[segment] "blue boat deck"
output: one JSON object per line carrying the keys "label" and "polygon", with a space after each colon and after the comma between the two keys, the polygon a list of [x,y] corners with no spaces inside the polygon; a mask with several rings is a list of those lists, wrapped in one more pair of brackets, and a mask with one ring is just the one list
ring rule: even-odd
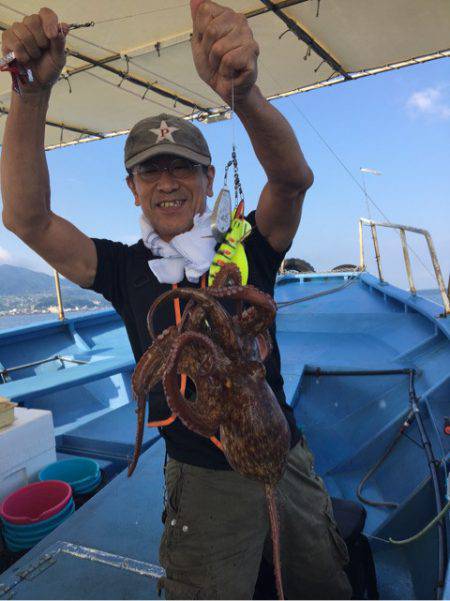
{"label": "blue boat deck", "polygon": [[157,599],[156,580],[162,574],[158,562],[158,550],[162,527],[161,517],[162,505],[164,445],[160,439],[153,449],[142,456],[134,475],[129,479],[124,471],[66,521],[0,576],[0,598],[31,599]]}
{"label": "blue boat deck", "polygon": [[[409,409],[408,375],[324,375],[317,371],[414,369],[421,414],[441,469],[448,464],[450,437],[444,434],[444,418],[450,414],[450,318],[440,318],[441,306],[382,283],[366,273],[360,274],[284,276],[275,290],[278,303],[304,298],[308,300],[278,308],[277,327],[286,395],[316,457],[316,470],[324,479],[331,495],[356,501],[357,485],[395,439]],[[36,565],[51,547],[57,559],[33,585],[24,580],[14,587],[14,598],[26,598],[32,589],[34,598],[157,598],[153,573],[161,530],[163,444],[152,431],[146,431],[145,452],[133,478],[128,480],[123,472],[55,531],[0,577],[0,584],[11,583],[21,569]],[[75,358],[88,357],[89,364],[66,368],[42,367],[25,377],[0,385],[0,392],[30,406],[51,407],[56,416],[58,450],[103,458],[124,467],[132,449],[135,428],[128,380],[134,365],[124,331],[117,316],[110,311],[98,316],[58,325],[28,328],[25,336],[13,332],[0,335],[0,362],[7,366],[35,360],[38,347],[40,355],[61,354]],[[381,599],[432,598],[437,576],[437,543],[436,528],[413,544],[397,548],[386,542],[387,537],[406,538],[420,530],[436,513],[427,461],[414,423],[363,488],[363,495],[372,500],[396,502],[396,508],[366,506],[368,517],[365,530],[375,554]],[[85,398],[84,416],[77,413],[77,399]],[[91,549],[95,557],[92,562],[83,559],[87,552],[80,547]],[[33,381],[43,382],[39,394],[34,394]],[[63,410],[73,410],[71,425]],[[23,355],[20,348],[29,349],[32,342],[37,346]],[[103,552],[111,554],[105,562],[99,562]],[[58,551],[53,547],[57,541],[65,541]],[[84,368],[94,368],[85,376]],[[71,377],[78,372],[82,379]]]}

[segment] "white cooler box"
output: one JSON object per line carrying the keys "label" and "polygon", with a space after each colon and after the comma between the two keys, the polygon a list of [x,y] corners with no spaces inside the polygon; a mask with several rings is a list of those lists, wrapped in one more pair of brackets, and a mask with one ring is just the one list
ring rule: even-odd
{"label": "white cooler box", "polygon": [[56,461],[55,442],[52,414],[50,411],[15,407],[14,412],[15,418],[13,423],[8,427],[0,429],[0,501],[9,494],[37,479],[39,471],[49,464]]}

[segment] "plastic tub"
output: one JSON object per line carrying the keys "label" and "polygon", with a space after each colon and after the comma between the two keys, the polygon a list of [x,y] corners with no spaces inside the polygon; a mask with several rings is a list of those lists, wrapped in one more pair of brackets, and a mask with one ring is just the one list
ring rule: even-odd
{"label": "plastic tub", "polygon": [[61,515],[60,519],[52,524],[43,529],[31,529],[27,531],[23,531],[11,530],[4,525],[3,535],[7,537],[9,541],[16,545],[27,544],[31,546],[37,543],[54,530],[69,517],[75,510],[73,503],[69,508],[68,512]]}
{"label": "plastic tub", "polygon": [[35,544],[31,544],[31,545],[27,543],[23,544],[19,543],[15,543],[11,540],[9,538],[5,533],[3,533],[3,537],[7,548],[11,551],[16,552],[18,552],[29,549]]}
{"label": "plastic tub", "polygon": [[75,495],[82,494],[86,494],[90,492],[96,488],[99,484],[101,480],[101,473],[99,473],[98,477],[93,480],[86,485],[84,486],[79,486],[73,489],[73,491]]}
{"label": "plastic tub", "polygon": [[34,483],[21,488],[13,493],[7,496],[0,505],[0,516],[5,520],[13,524],[35,524],[52,517],[59,513],[68,503],[72,496],[72,488],[68,483],[54,480]]}
{"label": "plastic tub", "polygon": [[39,472],[39,481],[58,480],[66,482],[71,485],[74,491],[81,487],[85,486],[98,477],[100,472],[100,468],[98,464],[94,459],[78,457],[77,458],[62,460],[51,464]]}
{"label": "plastic tub", "polygon": [[74,502],[72,497],[66,506],[57,514],[48,519],[32,524],[28,524],[20,525],[11,523],[6,520],[2,519],[4,531],[11,535],[26,533],[26,534],[52,531],[51,530],[73,512],[74,508]]}
{"label": "plastic tub", "polygon": [[3,533],[3,537],[7,547],[10,551],[17,552],[27,550],[31,548],[40,541],[29,543],[31,542],[18,542],[13,540],[5,533]]}

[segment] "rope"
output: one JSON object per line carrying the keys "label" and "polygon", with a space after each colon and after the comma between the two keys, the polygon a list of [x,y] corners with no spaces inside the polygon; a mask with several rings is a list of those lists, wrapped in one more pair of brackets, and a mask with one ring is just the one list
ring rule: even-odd
{"label": "rope", "polygon": [[450,501],[447,501],[446,505],[443,508],[423,529],[414,535],[406,539],[400,540],[396,540],[389,537],[389,543],[396,545],[405,545],[415,541],[422,537],[434,526],[446,515],[450,508]]}
{"label": "rope", "polygon": [[405,431],[411,424],[414,418],[414,412],[410,410],[407,415],[405,420],[401,428],[394,439],[385,452],[381,457],[367,473],[360,482],[357,489],[357,498],[363,503],[375,507],[380,507],[395,508],[399,507],[399,503],[393,502],[386,502],[372,501],[364,497],[361,492],[364,485],[367,481],[390,454],[405,433]]}

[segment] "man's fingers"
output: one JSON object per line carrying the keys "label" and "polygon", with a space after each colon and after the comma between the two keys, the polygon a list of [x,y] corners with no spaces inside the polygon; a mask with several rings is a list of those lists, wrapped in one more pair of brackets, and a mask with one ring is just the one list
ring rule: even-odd
{"label": "man's fingers", "polygon": [[42,24],[43,29],[48,39],[53,39],[58,36],[59,30],[58,18],[55,12],[48,8],[45,7],[40,9],[39,14]]}
{"label": "man's fingers", "polygon": [[209,59],[210,65],[213,69],[219,65],[221,56],[229,49],[236,47],[237,40],[239,36],[239,32],[237,31],[233,22],[229,20],[222,20],[218,17],[210,22],[203,35],[201,46],[204,53]]}
{"label": "man's fingers", "polygon": [[14,23],[12,27],[12,31],[20,43],[18,46],[19,55],[17,55],[16,50],[13,48],[17,60],[20,62],[27,62],[31,59],[38,60],[41,55],[41,51],[35,40],[33,35],[29,29],[22,23]]}
{"label": "man's fingers", "polygon": [[[202,0],[201,2],[197,1],[193,19],[193,30],[194,38],[201,40],[206,29],[211,20],[217,17],[224,12],[233,13],[230,9],[223,7],[208,0]],[[195,3],[195,0],[191,1]]]}
{"label": "man's fingers", "polygon": [[49,43],[49,39],[46,35],[44,31],[41,19],[38,14],[28,16],[23,19],[23,24],[26,26],[33,36],[36,44],[39,48],[44,49],[48,47]]}
{"label": "man's fingers", "polygon": [[[252,71],[255,67],[256,56],[257,56],[256,48],[245,48],[247,49],[237,48],[230,51],[223,57],[219,67],[219,75],[227,79],[234,79],[236,87],[240,82],[240,78],[245,77],[246,74]],[[257,47],[256,42],[255,45]]]}
{"label": "man's fingers", "polygon": [[30,62],[31,58],[26,49],[20,38],[16,35],[12,29],[11,29],[3,35],[2,47],[2,51],[3,55],[13,52],[17,61],[22,64],[27,64]]}
{"label": "man's fingers", "polygon": [[224,56],[231,51],[239,48],[243,48],[242,38],[236,30],[232,30],[227,36],[218,40],[211,47],[208,56],[208,61],[210,66],[213,71],[217,71]]}
{"label": "man's fingers", "polygon": [[18,61],[25,64],[32,60],[36,60],[40,58],[42,51],[48,48],[50,44],[50,40],[57,38],[59,32],[58,19],[55,12],[47,8],[43,8],[36,14],[27,16],[20,22],[15,23],[2,35],[2,51],[4,55],[13,50]]}
{"label": "man's fingers", "polygon": [[198,8],[200,4],[201,4],[205,1],[203,0],[190,0],[191,15],[193,20],[195,19],[195,16]]}

